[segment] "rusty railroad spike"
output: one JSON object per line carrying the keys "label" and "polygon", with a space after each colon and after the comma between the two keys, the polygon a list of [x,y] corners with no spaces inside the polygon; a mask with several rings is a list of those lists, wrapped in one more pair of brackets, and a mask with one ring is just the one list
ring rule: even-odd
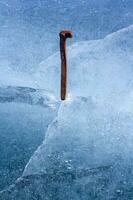
{"label": "rusty railroad spike", "polygon": [[67,64],[66,49],[66,40],[67,38],[71,38],[73,37],[73,33],[71,31],[67,30],[62,30],[64,31],[61,31],[59,35],[60,37],[60,48],[61,64],[61,100],[65,100],[66,96],[67,86]]}

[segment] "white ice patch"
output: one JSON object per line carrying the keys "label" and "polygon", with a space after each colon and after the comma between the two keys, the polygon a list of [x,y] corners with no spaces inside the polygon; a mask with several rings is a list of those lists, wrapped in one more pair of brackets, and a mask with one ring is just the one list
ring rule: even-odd
{"label": "white ice patch", "polygon": [[[106,104],[108,105],[115,104],[117,108],[121,102],[122,98],[129,92],[133,89],[133,54],[133,24],[127,28],[121,30],[108,36],[101,40],[91,41],[87,41],[79,42],[73,45],[68,48],[68,92],[72,95],[79,96],[83,96],[87,97],[90,96],[96,101],[100,104]],[[54,92],[55,96],[59,98],[60,88],[60,56],[59,51],[41,63],[39,69],[35,75],[35,78],[38,88],[42,88]]]}
{"label": "white ice patch", "polygon": [[53,122],[49,127],[47,131],[45,140],[32,157],[26,167],[23,175],[38,174],[44,173],[45,171],[62,170],[68,169],[74,170],[97,167],[102,166],[108,165],[117,166],[121,163],[127,163],[132,161],[133,157],[132,153],[133,149],[132,143],[133,139],[133,114],[130,115],[126,113],[117,113],[112,110],[107,110],[94,104],[91,99],[83,97],[79,97],[77,98],[71,99],[65,102],[63,102],[59,110],[57,118]]}
{"label": "white ice patch", "polygon": [[[109,165],[116,166],[118,171],[124,170],[132,166],[133,160],[133,147],[132,143],[133,139],[133,109],[132,105],[133,99],[133,69],[132,65],[133,61],[132,53],[133,47],[133,25],[127,28],[108,36],[104,40],[77,43],[69,48],[69,90],[70,94],[66,101],[61,104],[57,117],[48,128],[45,140],[31,158],[26,167],[23,175],[36,174],[44,173],[46,170],[51,171],[55,169],[67,170],[71,169],[75,170]],[[44,89],[46,87],[57,95],[59,90],[60,70],[59,54],[57,53],[40,65],[40,72],[36,74],[36,78],[40,81],[40,87],[41,87],[45,77]]]}

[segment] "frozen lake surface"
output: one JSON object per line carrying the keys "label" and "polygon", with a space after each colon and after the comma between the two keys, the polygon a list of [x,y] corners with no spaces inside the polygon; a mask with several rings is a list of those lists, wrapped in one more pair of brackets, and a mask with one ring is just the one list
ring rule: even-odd
{"label": "frozen lake surface", "polygon": [[[133,200],[133,194],[133,76],[133,0],[85,0],[67,1],[57,0],[47,1],[39,0],[35,1],[31,0],[14,0],[13,3],[9,0],[0,0],[0,120],[0,200],[113,200]],[[63,29],[71,29],[74,33],[71,46],[68,40],[68,95],[66,101],[60,102],[60,71],[59,32]]]}
{"label": "frozen lake surface", "polygon": [[[48,121],[45,137],[42,143],[33,154],[27,163],[21,177],[13,184],[4,190],[0,192],[0,198],[7,200],[28,199],[72,199],[76,200],[101,199],[125,199],[130,200],[133,196],[132,192],[133,184],[132,178],[133,162],[133,154],[132,156],[133,147],[132,143],[133,139],[133,78],[132,64],[133,59],[132,55],[133,45],[132,41],[133,31],[133,25],[107,36],[101,40],[77,43],[69,47],[68,51],[70,68],[69,69],[69,90],[70,92],[66,101],[61,103],[57,99],[56,95],[59,88],[59,71],[57,67],[59,64],[59,54],[58,52],[41,63],[37,72],[33,74],[33,80],[39,80],[37,85],[39,89],[35,89],[35,94],[29,89],[24,94],[28,99],[24,101],[32,106],[39,106],[39,110],[38,114],[40,115],[40,107],[47,110],[42,112]],[[13,100],[18,103],[23,99],[17,97]],[[42,95],[42,86],[48,97]],[[55,97],[46,92],[46,87]],[[6,89],[10,94],[10,87]],[[42,77],[46,77],[44,83]],[[15,95],[17,88],[14,88]],[[29,97],[32,99],[29,104]],[[43,102],[42,96],[45,100]],[[49,113],[51,117],[47,116]]]}

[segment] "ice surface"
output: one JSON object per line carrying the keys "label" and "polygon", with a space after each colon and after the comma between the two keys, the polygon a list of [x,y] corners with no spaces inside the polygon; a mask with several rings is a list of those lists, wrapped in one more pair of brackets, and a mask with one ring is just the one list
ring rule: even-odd
{"label": "ice surface", "polygon": [[29,0],[13,0],[13,4],[11,0],[0,0],[0,71],[4,68],[1,64],[4,60],[9,63],[9,67],[15,70],[24,71],[28,73],[32,70],[37,68],[42,59],[47,57],[59,49],[58,45],[59,41],[58,35],[59,31],[66,28],[74,30],[74,37],[73,41],[78,41],[102,38],[106,35],[117,30],[130,25],[133,21],[133,5],[132,0],[84,0],[80,1],[80,0],[75,1],[67,0],[64,4],[64,0],[55,0],[51,1],[47,0],[39,0],[35,1]]}
{"label": "ice surface", "polygon": [[29,159],[37,148],[42,142],[44,138],[47,127],[51,121],[55,118],[58,107],[58,102],[54,99],[52,95],[46,91],[42,90],[38,90],[33,88],[23,87],[17,87],[10,86],[6,87],[0,87],[0,150],[1,154],[0,155],[0,190],[8,186],[14,182],[17,178],[21,176],[25,166]]}
{"label": "ice surface", "polygon": [[[13,185],[6,190],[0,193],[0,196],[6,200],[10,197],[13,199],[32,199],[32,198],[56,200],[69,199],[79,200],[98,199],[102,200],[117,199],[132,199],[133,195],[132,191],[133,187],[132,175],[133,159],[133,147],[132,143],[133,139],[133,83],[132,78],[133,74],[132,67],[132,55],[133,45],[132,47],[133,26],[130,26],[125,29],[119,31],[106,37],[102,40],[76,43],[70,47],[68,52],[69,60],[69,94],[67,100],[61,103],[57,116],[53,122],[49,126],[47,130],[45,139],[41,146],[37,149],[27,164],[22,177]],[[42,63],[39,70],[34,76],[38,83],[38,87],[47,89],[57,95],[59,90],[60,70],[59,52],[55,54]]]}
{"label": "ice surface", "polygon": [[[25,165],[37,146],[40,145],[48,125],[51,121],[55,117],[58,103],[53,96],[59,99],[60,84],[60,57],[58,52],[53,55],[51,54],[59,49],[59,41],[58,34],[61,29],[68,28],[74,30],[74,37],[71,42],[79,41],[68,48],[69,68],[69,97],[66,102],[61,105],[57,117],[49,127],[47,131],[47,138],[30,159],[21,178],[16,181],[17,182],[6,190],[0,193],[0,199],[5,200],[39,199],[48,200],[62,200],[71,199],[75,200],[102,199],[117,199],[132,200],[133,195],[132,166],[133,161],[132,157],[133,107],[133,69],[132,65],[133,61],[132,53],[133,47],[133,25],[106,37],[105,36],[109,33],[116,31],[131,24],[133,20],[133,4],[132,0],[102,0],[64,1],[59,0],[49,1],[37,0],[39,1],[14,0],[13,3],[9,0],[0,0],[0,119],[0,189],[8,185],[21,175]],[[42,63],[38,70],[38,63],[43,59],[47,59]],[[94,41],[94,39],[102,38],[106,38],[100,40]],[[38,71],[32,77],[34,70]]]}
{"label": "ice surface", "polygon": [[24,199],[28,200],[33,198],[42,200],[45,199],[56,200],[69,199],[80,200],[97,199],[101,200],[118,199],[131,199],[132,195],[133,182],[132,179],[133,147],[132,143],[133,139],[133,113],[122,112],[118,113],[114,111],[109,111],[99,106],[93,102],[91,98],[81,97],[74,97],[62,103],[58,113],[57,117],[49,127],[46,134],[46,137],[43,143],[33,155],[26,167],[22,177],[15,182],[15,184],[0,193],[0,197],[8,200],[9,197],[14,200],[20,199]]}
{"label": "ice surface", "polygon": [[59,110],[57,118],[49,127],[47,131],[45,141],[38,149],[30,160],[25,170],[24,175],[39,174],[43,173],[57,169],[64,170],[74,170],[78,171],[80,169],[93,168],[101,166],[119,166],[122,162],[124,166],[133,161],[132,151],[133,151],[132,143],[133,139],[133,112],[129,114],[124,112],[116,112],[113,110],[108,110],[98,106],[90,99],[83,97],[73,98],[68,100],[62,104]]}
{"label": "ice surface", "polygon": [[1,62],[0,65],[0,87],[7,86],[13,86],[30,87],[34,87],[35,89],[36,85],[35,83],[32,79],[32,75],[27,73],[23,73],[18,71],[13,70],[9,67],[7,62]]}
{"label": "ice surface", "polygon": [[[129,26],[129,27],[107,36],[103,40],[89,41],[80,42],[73,45],[68,48],[68,63],[69,61],[68,70],[68,93],[73,96],[90,96],[96,101],[101,104],[116,104],[116,107],[123,102],[123,98],[128,95],[129,91],[133,88],[133,72],[132,67],[133,59],[132,55],[133,49],[133,26]],[[38,84],[38,87],[48,89],[51,91],[53,91],[56,96],[59,97],[60,85],[60,56],[58,52],[41,63],[38,71],[35,76]]]}
{"label": "ice surface", "polygon": [[33,105],[39,105],[43,107],[51,107],[51,109],[56,110],[58,106],[59,103],[55,98],[50,92],[44,90],[40,90],[38,89],[21,86],[22,87],[14,86],[3,86],[5,87],[0,87],[0,102],[3,103],[11,102],[22,103]]}
{"label": "ice surface", "polygon": [[[33,176],[45,174],[66,173],[78,174],[79,170],[92,169],[106,166],[107,167],[111,167],[112,171],[107,175],[98,173],[97,177],[101,178],[101,181],[106,180],[103,186],[103,190],[97,185],[99,182],[96,177],[91,179],[89,179],[86,174],[84,181],[81,179],[77,180],[80,184],[79,188],[81,189],[78,195],[77,199],[81,197],[86,200],[88,198],[83,195],[88,194],[91,181],[94,186],[94,193],[99,196],[105,192],[105,193],[101,199],[105,199],[114,198],[118,195],[125,194],[127,189],[131,190],[133,183],[131,179],[132,175],[132,169],[133,157],[132,153],[133,149],[132,143],[133,139],[133,113],[132,104],[133,100],[132,63],[132,51],[133,47],[131,42],[133,34],[133,27],[131,26],[127,28],[108,36],[103,40],[79,43],[72,46],[69,51],[70,64],[69,71],[69,78],[70,82],[69,87],[71,94],[66,101],[62,103],[59,109],[57,117],[49,127],[46,134],[46,137],[43,143],[34,154],[27,165],[23,174],[23,177]],[[58,87],[56,83],[58,80],[59,72],[58,68],[59,62],[57,61],[58,53],[45,61],[40,67],[42,71],[39,75],[47,73],[53,81],[49,88],[55,92]],[[74,185],[71,189],[74,193],[74,199],[76,199],[77,189]],[[59,190],[57,193],[61,195],[64,193]],[[82,185],[87,188],[83,190]],[[49,83],[47,79],[45,83]],[[69,193],[69,198],[72,196]],[[108,192],[108,197],[106,196]]]}

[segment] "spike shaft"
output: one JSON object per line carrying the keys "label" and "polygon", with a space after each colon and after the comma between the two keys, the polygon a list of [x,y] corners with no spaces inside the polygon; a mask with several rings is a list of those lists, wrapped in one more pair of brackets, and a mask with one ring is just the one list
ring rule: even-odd
{"label": "spike shaft", "polygon": [[66,39],[68,38],[72,38],[72,32],[70,31],[64,30],[66,31],[61,31],[59,35],[60,37],[60,48],[61,64],[61,100],[65,100],[66,99],[67,85],[67,62],[66,47]]}

